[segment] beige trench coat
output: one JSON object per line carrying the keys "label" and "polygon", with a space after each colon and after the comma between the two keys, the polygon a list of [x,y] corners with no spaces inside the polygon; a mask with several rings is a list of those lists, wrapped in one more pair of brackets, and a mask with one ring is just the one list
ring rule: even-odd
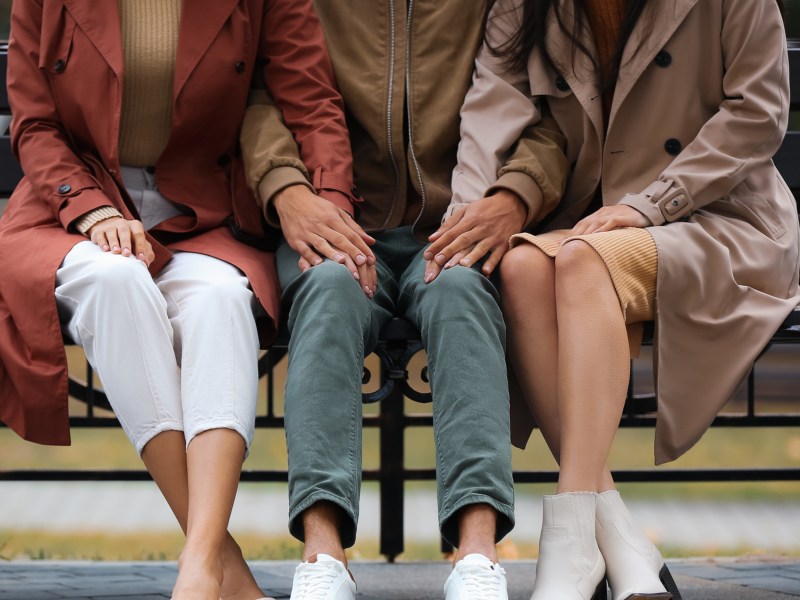
{"label": "beige trench coat", "polygon": [[[657,465],[675,459],[694,445],[733,393],[775,330],[800,300],[797,275],[800,270],[798,214],[794,198],[772,163],[787,126],[789,97],[788,66],[785,35],[779,9],[773,0],[661,0],[651,3],[653,29],[644,35],[647,17],[640,20],[626,48],[606,129],[592,62],[579,53],[571,65],[571,43],[551,17],[546,38],[555,69],[535,49],[524,73],[507,73],[485,47],[478,56],[476,76],[462,112],[462,138],[454,193],[498,172],[499,163],[507,149],[479,143],[483,140],[509,140],[515,136],[497,130],[535,122],[546,105],[566,138],[567,160],[572,167],[564,197],[540,231],[572,226],[584,212],[601,184],[604,205],[624,203],[648,216],[659,256],[654,363],[658,400],[655,457]],[[489,39],[502,42],[517,28],[521,12],[521,0],[499,0],[488,26]],[[525,446],[533,424],[529,409],[512,405],[512,436],[516,445]],[[596,53],[590,34],[582,41],[591,52]],[[502,106],[502,116],[486,107]]]}

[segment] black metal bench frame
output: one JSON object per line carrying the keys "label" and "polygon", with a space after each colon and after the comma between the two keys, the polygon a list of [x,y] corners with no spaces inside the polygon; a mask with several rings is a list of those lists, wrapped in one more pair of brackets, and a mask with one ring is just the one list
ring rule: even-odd
{"label": "black metal bench frame", "polygon": [[[412,357],[423,348],[418,332],[404,319],[393,319],[384,327],[376,353],[380,359],[379,390],[364,394],[364,403],[380,402],[380,414],[364,416],[364,427],[378,428],[380,435],[380,468],[364,470],[363,480],[378,482],[380,487],[380,552],[390,561],[403,552],[404,484],[408,481],[435,481],[435,468],[409,469],[405,467],[405,429],[415,427],[432,427],[432,416],[428,414],[405,414],[404,397],[423,403],[430,402],[430,393],[414,389],[409,383],[408,364]],[[617,482],[665,482],[800,481],[800,468],[656,469],[625,470],[613,471]],[[51,480],[116,481],[149,480],[148,472],[141,470],[0,470],[0,481],[47,481]],[[747,411],[743,414],[723,414],[714,419],[713,427],[800,427],[800,412],[787,414],[759,413],[755,389],[755,375],[751,372],[747,387]],[[95,408],[110,408],[103,392],[84,382],[93,382],[92,368],[87,363],[85,380],[70,379],[69,393],[86,404],[86,415],[70,417],[71,426],[81,428],[119,427],[117,419],[95,416]],[[256,428],[283,428],[283,416],[276,412],[275,392],[271,375],[274,367],[287,353],[288,338],[280,338],[259,361],[259,375],[267,379],[267,406],[265,414],[256,416]],[[621,427],[654,427],[656,400],[653,394],[634,395],[633,372],[621,423]],[[800,132],[789,132],[774,162],[800,200]],[[0,134],[0,197],[9,195],[21,177],[21,172],[12,155],[8,137]],[[800,344],[800,307],[787,318],[770,344]],[[800,111],[800,43],[790,44],[790,62],[792,74],[792,111]],[[287,472],[278,470],[244,470],[240,480],[250,482],[287,482]],[[514,471],[516,483],[544,483],[557,481],[557,471]],[[6,50],[0,43],[0,114],[9,114],[5,82]],[[365,367],[364,383],[374,376]],[[427,374],[424,368],[420,378],[427,382]]]}

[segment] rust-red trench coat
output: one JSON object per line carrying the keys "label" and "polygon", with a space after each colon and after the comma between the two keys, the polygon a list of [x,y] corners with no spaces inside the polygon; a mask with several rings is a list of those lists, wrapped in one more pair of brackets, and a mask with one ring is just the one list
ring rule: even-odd
{"label": "rust-red trench coat", "polygon": [[[67,366],[54,294],[56,270],[70,249],[85,238],[68,230],[78,216],[111,203],[129,219],[138,218],[120,180],[118,148],[124,61],[117,1],[75,0],[24,0],[13,3],[7,86],[13,114],[12,143],[26,175],[12,196],[0,224],[0,419],[26,439],[45,444],[69,444]],[[345,210],[351,209],[352,164],[341,99],[334,87],[332,71],[321,29],[310,0],[184,0],[180,25],[173,96],[172,124],[169,142],[156,166],[157,183],[164,196],[191,209],[191,213],[167,220],[150,232],[156,257],[149,270],[155,275],[170,259],[172,249],[213,255],[242,269],[267,316],[258,322],[262,345],[271,342],[280,304],[273,256],[236,240],[228,224],[233,221],[248,233],[262,234],[259,210],[243,176],[238,140],[252,77],[257,64],[301,149],[305,165],[338,190],[329,197]]]}

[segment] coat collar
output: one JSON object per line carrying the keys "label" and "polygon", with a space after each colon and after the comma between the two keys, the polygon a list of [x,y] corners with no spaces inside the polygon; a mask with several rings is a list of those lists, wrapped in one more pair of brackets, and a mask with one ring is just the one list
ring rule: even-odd
{"label": "coat collar", "polygon": [[177,97],[191,74],[218,34],[234,9],[239,4],[240,0],[215,0],[208,2],[197,0],[183,0],[181,19],[178,42],[176,68],[174,84],[174,96]]}
{"label": "coat collar", "polygon": [[[615,115],[636,82],[651,64],[657,54],[673,35],[698,0],[656,0],[650,3],[652,13],[643,15],[634,28],[624,50],[618,79],[615,89],[609,120],[609,127]],[[649,30],[649,36],[645,37]]]}
{"label": "coat collar", "polygon": [[[680,25],[698,0],[651,0],[650,5],[654,13],[644,15],[636,25],[626,45],[610,113],[609,124],[635,83]],[[550,12],[546,30],[546,43],[554,64],[565,79],[596,129],[601,140],[604,136],[602,97],[597,84],[597,77],[592,60],[580,51],[575,54],[574,65],[572,58],[572,42],[561,29],[553,11]],[[569,0],[559,0],[563,22],[569,26],[574,20],[573,2]],[[587,26],[581,34],[581,41],[592,57],[597,58],[596,46],[590,30]]]}
{"label": "coat collar", "polygon": [[[593,63],[590,57],[576,50],[573,61],[573,43],[560,26],[554,10],[551,8],[546,28],[545,41],[550,57],[561,75],[567,82],[586,113],[594,125],[600,139],[603,140],[603,123],[602,96],[599,89]],[[568,27],[574,22],[574,1],[557,0],[564,24]],[[581,33],[580,41],[593,58],[597,56],[596,44],[587,26]]]}
{"label": "coat collar", "polygon": [[124,63],[121,35],[119,6],[116,0],[91,1],[81,0],[63,0],[65,5],[79,27],[91,41],[110,66],[118,78],[122,78]]}
{"label": "coat collar", "polygon": [[[203,2],[199,0],[183,0],[178,42],[174,88],[174,98],[178,96],[182,88],[240,0],[215,0],[211,2]],[[118,0],[64,0],[65,5],[78,25],[99,51],[119,79],[123,78],[124,60]]]}

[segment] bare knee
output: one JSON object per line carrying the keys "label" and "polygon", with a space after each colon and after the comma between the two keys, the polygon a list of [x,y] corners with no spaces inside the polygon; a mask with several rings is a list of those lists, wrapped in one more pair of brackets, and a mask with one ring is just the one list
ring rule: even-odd
{"label": "bare knee", "polygon": [[532,296],[547,295],[552,295],[554,287],[554,261],[538,248],[530,244],[524,244],[515,247],[505,254],[500,265],[500,278],[503,297],[512,300],[516,298],[526,298],[529,302]]}
{"label": "bare knee", "polygon": [[559,251],[555,260],[555,282],[557,295],[559,300],[574,297],[586,298],[603,285],[610,282],[610,276],[607,268],[602,259],[592,246],[581,240],[574,240],[564,244]]}

